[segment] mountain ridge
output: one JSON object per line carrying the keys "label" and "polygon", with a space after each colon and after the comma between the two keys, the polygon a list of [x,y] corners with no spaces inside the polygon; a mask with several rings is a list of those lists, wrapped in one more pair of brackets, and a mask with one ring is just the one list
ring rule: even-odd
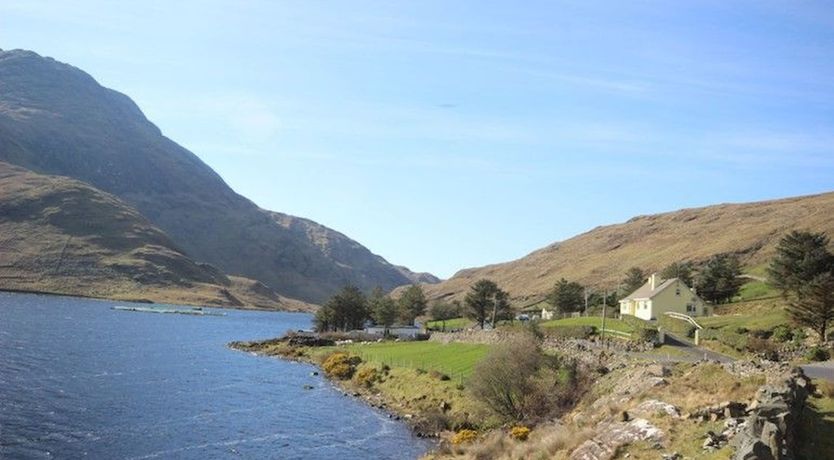
{"label": "mountain ridge", "polygon": [[362,250],[360,260],[333,260],[307,237],[277,223],[271,213],[233,191],[219,175],[194,154],[163,135],[160,129],[146,118],[139,107],[126,95],[99,85],[92,76],[72,66],[30,51],[0,51],[0,159],[38,173],[72,177],[118,197],[137,210],[168,235],[192,258],[215,266],[226,273],[259,280],[284,295],[319,304],[346,284],[353,284],[367,292],[377,286],[387,289],[412,282],[411,278],[380,256],[368,259]]}
{"label": "mountain ridge", "polygon": [[492,279],[509,292],[516,303],[542,298],[560,277],[601,288],[615,288],[630,267],[637,266],[649,272],[658,271],[670,263],[684,260],[703,261],[715,254],[727,252],[738,254],[745,265],[752,267],[766,263],[781,236],[792,230],[824,231],[834,236],[834,191],[810,195],[743,203],[726,203],[637,216],[620,223],[601,226],[562,241],[552,243],[515,260],[459,270],[449,279],[438,284],[424,286],[431,299],[461,300],[471,284],[481,278]]}
{"label": "mountain ridge", "polygon": [[168,236],[149,222],[139,213],[113,195],[102,192],[83,182],[68,177],[43,175],[0,161],[0,290],[47,293],[89,297],[174,303],[308,311],[313,307],[281,296],[252,280],[227,276],[212,266],[196,262],[187,257]]}

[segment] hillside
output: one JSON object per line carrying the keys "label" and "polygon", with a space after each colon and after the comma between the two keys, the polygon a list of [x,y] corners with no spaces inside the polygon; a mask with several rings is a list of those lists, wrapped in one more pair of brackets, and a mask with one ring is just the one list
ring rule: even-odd
{"label": "hillside", "polygon": [[749,267],[765,264],[772,255],[779,238],[792,229],[823,230],[834,237],[834,192],[818,195],[742,204],[725,204],[652,215],[636,217],[624,223],[599,227],[565,241],[550,245],[515,261],[462,270],[445,282],[425,288],[431,298],[461,299],[471,284],[484,277],[494,280],[518,302],[539,299],[562,277],[598,288],[615,288],[630,267],[637,266],[649,272],[660,270],[671,262],[683,260],[702,261],[717,253],[734,252]]}
{"label": "hillside", "polygon": [[241,278],[229,278],[212,266],[196,263],[181,252],[171,240],[136,211],[112,195],[100,191],[82,182],[65,177],[40,175],[0,161],[0,289],[131,300],[149,300],[154,302],[253,307],[292,310],[308,310],[311,306],[279,296],[258,282]]}
{"label": "hillside", "polygon": [[[339,257],[332,257],[304,231],[280,224],[272,215],[236,193],[209,167],[195,155],[164,136],[127,96],[101,86],[89,75],[78,69],[32,52],[16,50],[0,52],[0,160],[21,166],[38,173],[62,175],[78,179],[119,197],[167,234],[183,251],[196,260],[212,264],[226,273],[257,279],[284,295],[312,302],[321,302],[348,282],[367,291],[377,286],[389,289],[412,281],[398,268],[354,242],[336,244]],[[354,246],[357,250],[341,251],[342,246]]]}

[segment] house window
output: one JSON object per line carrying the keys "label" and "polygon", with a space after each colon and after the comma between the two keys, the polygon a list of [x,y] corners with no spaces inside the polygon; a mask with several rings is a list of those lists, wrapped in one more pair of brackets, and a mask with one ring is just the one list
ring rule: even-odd
{"label": "house window", "polygon": [[680,296],[681,293],[680,288],[676,288],[675,294],[676,296]]}
{"label": "house window", "polygon": [[691,312],[696,312],[696,307],[692,304],[687,304],[686,308],[688,313]]}

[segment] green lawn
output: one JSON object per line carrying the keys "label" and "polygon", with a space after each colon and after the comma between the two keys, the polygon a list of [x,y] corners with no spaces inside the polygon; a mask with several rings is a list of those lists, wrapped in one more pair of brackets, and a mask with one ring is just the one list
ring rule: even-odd
{"label": "green lawn", "polygon": [[751,280],[743,285],[735,301],[742,301],[775,297],[779,295],[779,291],[766,282]]}
{"label": "green lawn", "polygon": [[348,351],[360,356],[364,361],[375,363],[386,364],[392,367],[403,367],[427,370],[436,370],[444,373],[455,379],[466,380],[473,370],[475,366],[488,352],[490,346],[475,344],[455,343],[445,344],[427,341],[415,342],[385,342],[369,344],[356,344],[347,346]]}
{"label": "green lawn", "polygon": [[427,321],[424,326],[431,329],[440,330],[444,327],[445,322],[445,329],[450,330],[465,329],[471,327],[475,323],[471,320],[466,318],[455,318],[450,320],[442,321]]}
{"label": "green lawn", "polygon": [[[550,328],[576,326],[593,326],[599,329],[602,327],[602,321],[601,317],[580,317],[576,318],[567,318],[563,319],[546,321],[539,323],[539,326],[543,328]],[[605,325],[606,329],[614,330],[626,333],[630,333],[634,331],[633,327],[625,321],[611,318],[606,318]]]}
{"label": "green lawn", "polygon": [[770,330],[778,325],[787,323],[787,319],[783,310],[779,309],[773,311],[747,315],[745,314],[737,315],[733,314],[699,318],[695,319],[705,328],[713,328],[717,329],[730,328],[734,330],[743,327],[749,329]]}

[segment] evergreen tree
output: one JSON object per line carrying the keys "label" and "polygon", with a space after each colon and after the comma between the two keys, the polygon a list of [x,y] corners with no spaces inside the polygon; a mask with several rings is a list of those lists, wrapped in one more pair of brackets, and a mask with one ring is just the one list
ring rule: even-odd
{"label": "evergreen tree", "polygon": [[561,312],[571,312],[581,310],[584,306],[584,287],[578,283],[568,281],[562,277],[555,285],[548,296],[548,301],[553,308]]}
{"label": "evergreen tree", "polygon": [[474,284],[470,289],[465,298],[465,304],[467,308],[467,315],[476,321],[482,329],[486,321],[488,320],[494,325],[498,320],[512,318],[512,313],[510,307],[508,294],[499,288],[495,282],[485,279],[481,279]]}
{"label": "evergreen tree", "polygon": [[623,281],[624,295],[628,295],[630,294],[646,283],[647,277],[644,271],[637,267],[632,267],[627,271],[625,279]]}
{"label": "evergreen tree", "polygon": [[369,310],[374,323],[387,329],[394,324],[397,319],[399,313],[399,309],[397,304],[390,296],[386,295],[382,289],[378,287],[372,293],[368,302]]}
{"label": "evergreen tree", "polygon": [[319,310],[316,314],[314,320],[316,330],[320,332],[327,331],[345,331],[357,329],[361,329],[369,316],[366,297],[359,289],[353,286],[345,286],[342,290],[329,299]]}
{"label": "evergreen tree", "polygon": [[743,283],[739,277],[741,274],[741,267],[737,256],[730,254],[720,254],[711,258],[702,269],[697,277],[696,284],[698,295],[708,301],[716,304],[730,301],[739,291]]}
{"label": "evergreen tree", "polygon": [[689,261],[684,261],[682,262],[674,262],[663,269],[660,274],[661,278],[665,280],[677,278],[689,287],[693,287],[693,264]]}
{"label": "evergreen tree", "polygon": [[772,260],[768,270],[771,283],[780,290],[786,298],[790,296],[800,297],[802,288],[823,273],[834,271],[834,256],[828,249],[829,240],[825,233],[817,233],[793,231],[782,237],[776,249],[776,254]]}
{"label": "evergreen tree", "polygon": [[799,288],[799,295],[790,302],[787,310],[790,317],[797,324],[811,328],[818,334],[821,343],[826,340],[826,333],[830,324],[834,319],[834,276],[830,272],[821,274]]}
{"label": "evergreen tree", "polygon": [[405,324],[413,325],[416,318],[426,313],[427,301],[424,291],[420,285],[415,284],[408,287],[403,293],[399,299],[400,316]]}

